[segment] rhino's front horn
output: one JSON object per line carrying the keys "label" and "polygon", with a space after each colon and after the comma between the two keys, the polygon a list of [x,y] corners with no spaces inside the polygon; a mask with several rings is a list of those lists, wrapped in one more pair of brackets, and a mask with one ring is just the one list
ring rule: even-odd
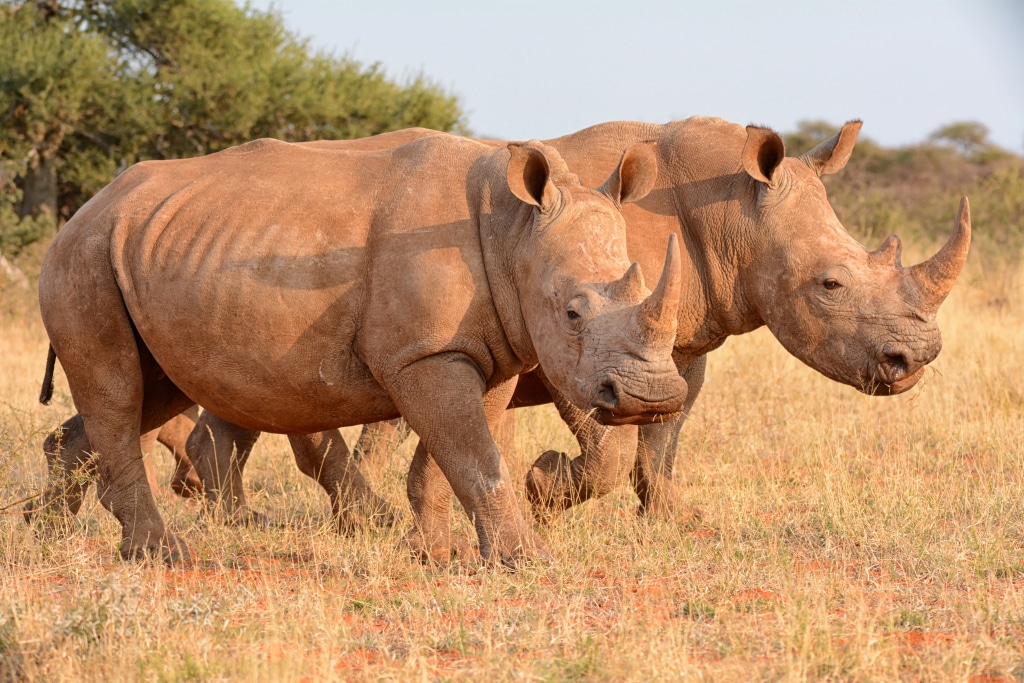
{"label": "rhino's front horn", "polygon": [[656,289],[640,306],[638,313],[638,324],[641,337],[647,341],[654,343],[674,340],[676,329],[681,287],[681,257],[676,234],[671,232],[664,267]]}
{"label": "rhino's front horn", "polygon": [[962,197],[959,208],[956,227],[953,234],[944,246],[928,260],[912,267],[907,270],[908,276],[922,296],[921,304],[927,310],[936,311],[951,290],[966,261],[971,239],[971,225],[969,203],[967,197]]}

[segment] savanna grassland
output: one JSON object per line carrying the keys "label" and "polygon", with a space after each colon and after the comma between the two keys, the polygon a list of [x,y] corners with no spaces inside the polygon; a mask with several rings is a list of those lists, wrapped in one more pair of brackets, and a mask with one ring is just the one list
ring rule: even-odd
{"label": "savanna grassland", "polygon": [[[246,471],[252,503],[276,523],[268,529],[226,527],[200,518],[198,504],[159,490],[157,500],[166,519],[190,543],[195,562],[184,569],[116,560],[117,525],[91,492],[70,537],[40,539],[24,524],[13,503],[38,492],[46,477],[40,442],[74,410],[62,375],[51,407],[37,402],[47,343],[29,292],[9,288],[0,335],[0,680],[61,681],[98,680],[744,680],[1019,680],[1024,677],[1024,320],[1019,279],[1000,278],[996,296],[975,259],[940,312],[945,348],[918,387],[896,398],[872,398],[826,380],[787,354],[765,329],[730,341],[711,356],[706,387],[683,433],[676,478],[687,500],[704,512],[698,525],[637,520],[635,498],[628,488],[569,512],[541,530],[558,563],[509,573],[462,568],[426,568],[410,560],[400,541],[409,524],[343,538],[332,531],[326,496],[295,468],[283,437],[264,436]],[[517,483],[540,451],[554,447],[573,452],[574,442],[552,408],[519,411],[516,453],[506,455]],[[411,440],[365,468],[374,485],[406,510],[404,477],[414,444]],[[171,456],[161,449],[156,462],[162,481],[170,476]],[[471,531],[460,510],[456,524]]]}

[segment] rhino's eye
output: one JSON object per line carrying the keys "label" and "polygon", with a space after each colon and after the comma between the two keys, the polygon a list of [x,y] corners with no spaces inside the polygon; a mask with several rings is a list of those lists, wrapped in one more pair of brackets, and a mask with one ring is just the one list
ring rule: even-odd
{"label": "rhino's eye", "polygon": [[832,278],[827,278],[823,283],[824,288],[828,290],[833,290],[837,289],[842,286],[836,279]]}
{"label": "rhino's eye", "polygon": [[582,294],[572,297],[566,306],[566,316],[569,326],[574,330],[579,330],[584,324],[583,318],[585,313],[588,309],[588,304],[586,296]]}

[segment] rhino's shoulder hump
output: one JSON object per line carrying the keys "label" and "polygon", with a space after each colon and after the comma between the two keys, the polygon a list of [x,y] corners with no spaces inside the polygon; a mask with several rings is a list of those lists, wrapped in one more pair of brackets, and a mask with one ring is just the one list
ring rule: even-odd
{"label": "rhino's shoulder hump", "polygon": [[262,152],[275,148],[281,149],[294,146],[289,143],[279,140],[271,138],[261,138],[229,148],[217,153],[218,156],[239,156]]}

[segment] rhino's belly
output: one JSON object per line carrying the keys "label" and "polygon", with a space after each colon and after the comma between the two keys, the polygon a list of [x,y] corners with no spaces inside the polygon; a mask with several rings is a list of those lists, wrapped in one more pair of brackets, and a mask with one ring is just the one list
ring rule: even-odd
{"label": "rhino's belly", "polygon": [[176,263],[140,259],[130,265],[123,284],[126,303],[140,336],[165,374],[193,400],[222,417],[247,428],[280,432],[303,433],[396,417],[394,403],[354,352],[353,343],[362,300],[361,281],[349,277],[301,279],[298,266],[289,274],[258,261],[247,263],[229,259],[200,268],[183,269]]}
{"label": "rhino's belly", "polygon": [[249,428],[270,431],[302,433],[390,418],[395,412],[392,401],[353,352],[354,326],[340,301],[322,311],[319,317],[310,319],[305,308],[283,296],[256,298],[234,305],[211,307],[192,300],[195,305],[169,304],[164,296],[152,295],[149,306],[139,306],[140,314],[132,313],[141,337],[166,375],[193,400],[226,419]]}

